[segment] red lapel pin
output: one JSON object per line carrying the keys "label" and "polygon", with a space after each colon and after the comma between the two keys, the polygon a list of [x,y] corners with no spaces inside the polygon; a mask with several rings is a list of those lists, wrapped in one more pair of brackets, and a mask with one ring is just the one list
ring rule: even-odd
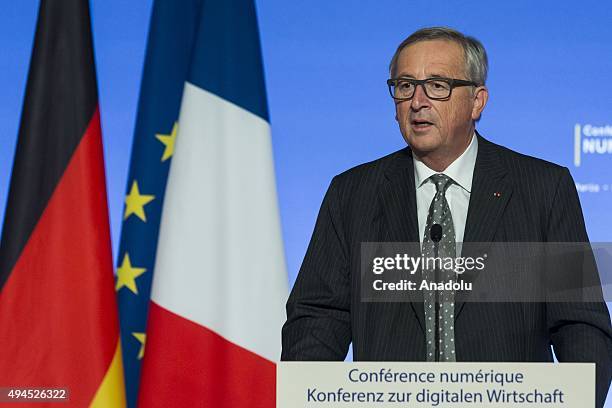
{"label": "red lapel pin", "polygon": [[495,192],[494,191],[493,196],[497,198],[501,197],[501,192]]}

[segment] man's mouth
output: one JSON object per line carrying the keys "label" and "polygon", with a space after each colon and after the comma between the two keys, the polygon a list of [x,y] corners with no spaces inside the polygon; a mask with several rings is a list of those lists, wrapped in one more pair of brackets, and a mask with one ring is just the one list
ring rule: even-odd
{"label": "man's mouth", "polygon": [[416,129],[425,129],[433,125],[433,123],[426,120],[416,119],[414,120],[412,120],[411,123],[412,127]]}

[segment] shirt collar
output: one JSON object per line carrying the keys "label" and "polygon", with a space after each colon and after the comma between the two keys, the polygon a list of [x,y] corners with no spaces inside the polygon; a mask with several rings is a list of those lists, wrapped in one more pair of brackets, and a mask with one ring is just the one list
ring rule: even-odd
{"label": "shirt collar", "polygon": [[[447,167],[442,173],[448,176],[457,184],[468,192],[471,192],[473,175],[478,149],[478,143],[476,135],[474,134],[469,145],[464,152]],[[413,155],[414,170],[415,178],[415,185],[419,188],[433,175],[438,173],[428,167],[421,161]]]}

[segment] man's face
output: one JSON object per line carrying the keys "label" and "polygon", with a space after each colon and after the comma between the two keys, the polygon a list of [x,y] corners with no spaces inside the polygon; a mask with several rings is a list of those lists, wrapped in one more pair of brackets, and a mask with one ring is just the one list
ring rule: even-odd
{"label": "man's face", "polygon": [[[412,99],[405,101],[396,101],[396,116],[403,137],[419,157],[436,155],[435,156],[456,158],[467,146],[473,131],[473,121],[478,118],[486,102],[486,90],[483,86],[474,91],[474,87],[458,87],[453,89],[450,99],[444,100],[432,100],[427,97],[422,87],[418,86]],[[408,77],[418,79],[424,79],[432,77],[443,77],[467,80],[463,50],[459,45],[453,42],[441,40],[431,40],[412,44],[402,50],[397,61],[395,77]]]}

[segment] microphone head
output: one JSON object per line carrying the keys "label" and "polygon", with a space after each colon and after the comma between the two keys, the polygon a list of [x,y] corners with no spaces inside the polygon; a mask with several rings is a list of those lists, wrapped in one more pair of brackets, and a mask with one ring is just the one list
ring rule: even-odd
{"label": "microphone head", "polygon": [[438,224],[433,224],[430,229],[430,237],[432,241],[436,243],[440,241],[442,237],[442,226]]}

